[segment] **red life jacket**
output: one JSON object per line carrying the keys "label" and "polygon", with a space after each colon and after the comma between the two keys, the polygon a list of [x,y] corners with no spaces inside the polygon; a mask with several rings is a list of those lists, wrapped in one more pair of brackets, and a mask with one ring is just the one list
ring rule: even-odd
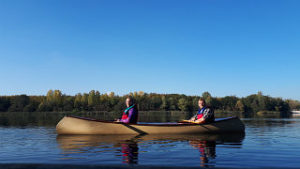
{"label": "red life jacket", "polygon": [[203,117],[203,113],[199,114],[197,114],[197,119],[201,119]]}
{"label": "red life jacket", "polygon": [[128,118],[128,111],[134,107],[136,105],[133,105],[125,109],[125,111],[124,111],[122,116],[121,119],[123,120]]}
{"label": "red life jacket", "polygon": [[204,107],[198,111],[197,115],[197,119],[201,119],[203,117],[203,113],[206,108],[207,107]]}
{"label": "red life jacket", "polygon": [[128,113],[127,115],[124,111],[123,114],[121,118],[123,120],[128,118]]}

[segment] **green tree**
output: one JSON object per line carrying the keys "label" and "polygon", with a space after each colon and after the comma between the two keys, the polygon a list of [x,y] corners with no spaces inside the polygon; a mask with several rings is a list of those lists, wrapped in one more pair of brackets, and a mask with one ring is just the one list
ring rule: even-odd
{"label": "green tree", "polygon": [[276,104],[275,107],[275,111],[284,112],[285,113],[290,111],[290,108],[288,103],[283,101],[281,98],[276,98],[275,100]]}
{"label": "green tree", "polygon": [[124,99],[119,99],[117,103],[114,105],[113,110],[118,112],[122,112],[126,107],[126,105],[124,103]]}
{"label": "green tree", "polygon": [[23,110],[25,112],[33,112],[37,110],[40,103],[32,98],[29,97],[29,104],[26,105]]}
{"label": "green tree", "polygon": [[82,111],[83,110],[87,110],[88,108],[88,100],[89,94],[86,93],[85,92],[81,98]]}
{"label": "green tree", "polygon": [[154,95],[153,94],[151,98],[150,96],[150,110],[159,110],[160,107],[162,103],[160,96]]}
{"label": "green tree", "polygon": [[81,105],[82,101],[82,97],[81,93],[79,93],[75,95],[74,106],[74,108],[79,109],[81,109],[82,103]]}
{"label": "green tree", "polygon": [[222,101],[221,103],[222,99],[220,98],[212,98],[211,100],[211,104],[210,105],[215,109],[222,109]]}
{"label": "green tree", "polygon": [[202,95],[202,97],[208,105],[211,105],[212,101],[212,97],[210,93],[206,91],[207,92],[203,92]]}
{"label": "green tree", "polygon": [[178,101],[178,108],[182,111],[188,111],[189,109],[189,103],[187,99],[185,98],[180,98]]}
{"label": "green tree", "polygon": [[99,105],[100,103],[100,93],[101,92],[97,91],[95,93],[95,105]]}
{"label": "green tree", "polygon": [[193,111],[197,111],[199,108],[198,104],[200,97],[194,97],[192,100],[192,109]]}
{"label": "green tree", "polygon": [[47,98],[44,98],[39,105],[37,110],[41,112],[49,111],[53,111],[53,106],[49,106],[51,105],[47,103]]}
{"label": "green tree", "polygon": [[12,98],[11,102],[11,106],[9,107],[9,111],[12,112],[18,112],[23,111],[24,107],[28,105],[29,103],[29,97],[25,95],[19,95],[21,96],[16,96]]}
{"label": "green tree", "polygon": [[50,90],[47,92],[46,101],[44,101],[43,105],[47,107],[47,109],[51,109],[55,111],[62,111],[63,107],[63,96],[61,91],[59,90]]}
{"label": "green tree", "polygon": [[203,92],[202,95],[203,100],[204,99],[207,99],[208,97],[212,97],[210,93],[206,91],[207,92]]}
{"label": "green tree", "polygon": [[227,96],[223,98],[222,97],[223,109],[223,110],[227,110],[230,111],[235,110],[235,109],[238,99],[236,96]]}
{"label": "green tree", "polygon": [[161,98],[162,103],[160,107],[160,109],[164,110],[168,110],[169,108],[169,104],[167,100],[165,95],[164,94]]}
{"label": "green tree", "polygon": [[178,107],[178,102],[176,98],[175,99],[172,95],[168,97],[166,98],[168,98],[169,106],[169,110],[179,110],[177,109]]}
{"label": "green tree", "polygon": [[261,110],[267,110],[266,102],[266,98],[267,97],[263,96],[262,92],[258,92],[256,99],[257,99],[258,109]]}
{"label": "green tree", "polygon": [[11,105],[10,100],[6,97],[0,97],[0,112],[6,112],[9,108]]}
{"label": "green tree", "polygon": [[95,90],[91,90],[89,93],[88,100],[88,105],[89,109],[93,110],[95,105],[96,97],[96,95]]}
{"label": "green tree", "polygon": [[68,96],[64,99],[63,100],[63,110],[66,111],[72,111],[74,108],[73,104],[74,106],[74,98],[69,96]]}

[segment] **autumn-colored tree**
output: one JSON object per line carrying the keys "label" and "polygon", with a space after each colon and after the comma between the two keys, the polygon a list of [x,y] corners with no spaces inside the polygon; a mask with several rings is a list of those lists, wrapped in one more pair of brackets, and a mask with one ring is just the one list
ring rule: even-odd
{"label": "autumn-colored tree", "polygon": [[242,101],[240,100],[238,100],[236,104],[236,106],[235,106],[238,111],[243,112],[245,111],[245,107]]}

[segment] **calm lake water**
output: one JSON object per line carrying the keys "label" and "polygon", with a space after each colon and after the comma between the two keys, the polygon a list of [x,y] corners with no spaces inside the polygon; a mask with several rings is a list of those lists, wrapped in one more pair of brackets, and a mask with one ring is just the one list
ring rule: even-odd
{"label": "calm lake water", "polygon": [[[260,117],[242,118],[246,126],[246,130],[245,134],[208,135],[170,135],[118,136],[84,135],[58,136],[55,130],[55,126],[59,119],[63,117],[64,113],[0,113],[0,163],[40,163],[63,164],[110,164],[133,165],[179,166],[232,167],[248,168],[257,167],[276,167],[291,168],[300,167],[300,117],[280,118],[264,118]],[[146,112],[141,114],[141,121],[148,122],[173,122],[186,118],[189,114],[175,112],[171,113],[163,112]],[[110,120],[120,115],[116,113],[91,113],[89,114],[76,114],[78,115]]]}

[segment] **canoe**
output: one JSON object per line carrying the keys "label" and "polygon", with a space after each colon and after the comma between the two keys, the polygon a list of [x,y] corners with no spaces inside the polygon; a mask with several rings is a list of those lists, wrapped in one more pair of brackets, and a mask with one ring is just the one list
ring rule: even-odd
{"label": "canoe", "polygon": [[186,134],[209,133],[223,133],[240,132],[244,132],[245,127],[242,121],[237,117],[233,117],[218,119],[215,120],[215,122],[207,124],[200,124],[178,123],[149,123],[145,124],[141,123],[135,124],[127,124],[116,122],[105,121],[87,118],[81,117],[70,116],[66,116],[61,120],[60,120],[56,127],[57,134],[99,134],[103,135],[116,134]]}

